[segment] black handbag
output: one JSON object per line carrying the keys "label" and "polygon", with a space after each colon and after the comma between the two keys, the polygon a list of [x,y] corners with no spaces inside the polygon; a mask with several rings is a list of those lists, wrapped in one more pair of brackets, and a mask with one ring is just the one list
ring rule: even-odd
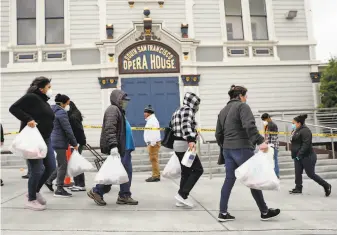
{"label": "black handbag", "polygon": [[164,137],[161,143],[161,145],[169,149],[173,149],[174,137],[174,133],[172,129],[171,122],[168,128],[167,126],[164,131]]}

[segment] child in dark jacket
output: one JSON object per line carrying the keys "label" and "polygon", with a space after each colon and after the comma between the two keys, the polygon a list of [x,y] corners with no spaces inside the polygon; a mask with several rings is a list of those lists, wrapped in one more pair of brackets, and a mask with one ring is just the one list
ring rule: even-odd
{"label": "child in dark jacket", "polygon": [[[78,109],[74,103],[71,100],[69,105],[70,109],[68,112],[69,121],[74,134],[79,145],[79,149],[78,150],[81,155],[83,148],[86,144],[86,138],[82,122],[83,118],[81,113]],[[75,192],[82,191],[86,191],[85,186],[85,177],[84,173],[83,173],[79,175],[75,177],[74,176],[74,181],[75,185],[72,187],[71,191]]]}
{"label": "child in dark jacket", "polygon": [[46,185],[52,192],[52,181],[57,177],[57,189],[54,194],[55,197],[69,197],[73,196],[63,188],[64,184],[64,180],[67,173],[67,162],[66,153],[69,144],[77,150],[78,150],[78,144],[75,137],[68,118],[67,112],[69,109],[70,98],[65,95],[57,94],[55,98],[56,105],[52,105],[52,109],[55,114],[54,127],[51,136],[51,140],[52,146],[55,151],[57,155],[57,159],[58,167],[56,172],[55,170],[47,181]]}

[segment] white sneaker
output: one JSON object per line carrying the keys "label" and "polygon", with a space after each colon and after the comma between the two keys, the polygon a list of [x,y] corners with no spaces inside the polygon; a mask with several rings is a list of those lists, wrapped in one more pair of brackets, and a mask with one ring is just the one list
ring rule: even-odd
{"label": "white sneaker", "polygon": [[84,187],[77,186],[73,186],[71,189],[72,192],[86,191],[86,188]]}
{"label": "white sneaker", "polygon": [[184,204],[180,202],[176,202],[175,206],[178,207],[185,207],[185,204]]}
{"label": "white sneaker", "polygon": [[192,207],[190,208],[194,207],[193,203],[192,203],[187,199],[183,199],[178,193],[175,197],[176,200],[181,203],[185,205],[185,206]]}
{"label": "white sneaker", "polygon": [[[42,197],[41,193],[36,193],[36,199],[38,202],[39,203],[42,205],[46,205],[47,203],[47,202],[43,196]],[[26,195],[25,195],[28,202],[29,196],[27,192]]]}
{"label": "white sneaker", "polygon": [[46,209],[46,207],[45,206],[40,204],[37,200],[33,200],[35,201],[27,201],[25,207],[27,209],[33,210],[36,211],[41,211]]}

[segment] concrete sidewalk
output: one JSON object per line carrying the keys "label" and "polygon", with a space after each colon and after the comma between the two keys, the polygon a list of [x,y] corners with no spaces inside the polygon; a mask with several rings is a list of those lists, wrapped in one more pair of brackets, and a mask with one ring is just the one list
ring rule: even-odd
{"label": "concrete sidewalk", "polygon": [[[195,208],[191,209],[176,208],[174,197],[178,189],[177,181],[163,179],[158,183],[145,183],[145,178],[149,175],[143,174],[135,174],[132,189],[134,199],[139,200],[139,206],[124,206],[116,205],[118,187],[113,187],[110,193],[105,196],[105,200],[109,204],[105,207],[99,207],[83,192],[74,193],[71,199],[54,198],[52,193],[48,192],[47,188],[43,188],[42,192],[48,202],[48,210],[37,212],[24,209],[24,195],[27,190],[27,180],[21,179],[21,172],[17,169],[6,169],[1,172],[5,185],[1,189],[1,231],[3,235],[43,235],[47,234],[54,235],[91,235],[126,234],[130,235],[139,234],[148,235],[177,234],[200,235],[232,234],[249,235],[255,234],[264,235],[274,234],[282,235],[314,234],[337,234],[337,180],[330,180],[332,186],[332,195],[325,199],[323,189],[311,181],[304,181],[304,195],[289,195],[287,191],[293,187],[293,180],[282,180],[282,189],[278,192],[265,192],[265,196],[268,206],[281,208],[281,215],[277,220],[265,222],[260,221],[260,215],[249,190],[238,182],[234,188],[230,199],[229,210],[232,215],[236,216],[236,221],[224,223],[217,222],[219,200],[223,179],[219,178],[212,179],[202,178],[192,192],[191,198],[195,204]],[[86,173],[87,186],[92,186],[95,173]]]}

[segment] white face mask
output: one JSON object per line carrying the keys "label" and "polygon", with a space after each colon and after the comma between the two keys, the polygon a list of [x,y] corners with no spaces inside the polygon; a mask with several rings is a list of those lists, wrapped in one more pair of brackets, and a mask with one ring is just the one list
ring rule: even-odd
{"label": "white face mask", "polygon": [[263,121],[263,125],[266,126],[268,125],[268,122],[267,121]]}
{"label": "white face mask", "polygon": [[49,89],[46,94],[47,97],[51,98],[53,93],[52,90],[53,89]]}
{"label": "white face mask", "polygon": [[70,110],[70,106],[68,105],[63,109],[68,112]]}

